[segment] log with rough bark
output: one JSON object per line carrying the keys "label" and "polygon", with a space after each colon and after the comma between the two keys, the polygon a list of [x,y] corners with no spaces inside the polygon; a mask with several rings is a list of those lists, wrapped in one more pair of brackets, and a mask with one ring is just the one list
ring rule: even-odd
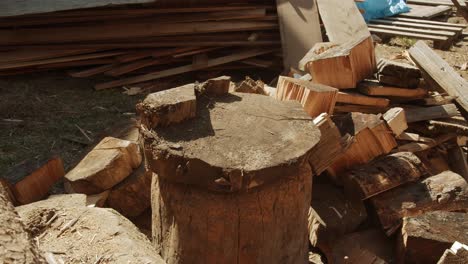
{"label": "log with rough bark", "polygon": [[128,141],[110,137],[106,137],[90,152],[89,152],[81,162],[64,177],[66,178],[65,187],[69,192],[73,192],[89,194],[98,194],[111,188],[129,176],[133,170],[140,166],[142,159],[139,146],[135,143]]}
{"label": "log with rough bark", "polygon": [[388,107],[390,103],[390,100],[386,98],[378,97],[372,97],[364,95],[359,93],[351,92],[339,92],[338,95],[337,102],[340,103],[352,104],[359,105],[370,106],[379,107],[381,108]]}
{"label": "log with rough bark", "polygon": [[16,203],[21,205],[34,202],[44,198],[48,193],[51,187],[65,175],[62,161],[60,157],[54,157],[47,160],[32,160],[13,168],[5,177],[6,181],[10,187],[11,193],[14,197]]}
{"label": "log with rough bark", "polygon": [[342,191],[336,187],[330,184],[314,184],[312,194],[312,200],[311,209],[309,213],[309,239],[312,245],[319,248],[329,259],[332,255],[332,248],[337,239],[344,235],[355,231],[358,227],[367,217],[366,210],[363,203],[359,200],[353,200],[346,198]]}
{"label": "log with rough bark", "polygon": [[351,113],[347,115],[335,118],[334,121],[340,129],[342,135],[349,134],[354,137],[350,147],[343,153],[337,159],[327,170],[337,183],[341,184],[342,182],[341,175],[356,165],[364,164],[381,155],[387,154],[398,145],[390,128],[382,118],[380,115],[373,115],[357,113]]}
{"label": "log with rough bark", "polygon": [[324,113],[315,118],[313,122],[320,129],[321,135],[319,143],[315,146],[310,156],[309,161],[314,175],[319,175],[332,165],[349,146],[351,143],[351,137],[348,135],[342,137],[339,130],[332,120],[328,114]]}
{"label": "log with rough bark", "polygon": [[400,62],[384,59],[380,59],[377,65],[378,72],[381,74],[393,76],[403,78],[411,77],[414,78],[421,78],[421,73],[420,69],[412,65],[406,63]]}
{"label": "log with rough bark", "polygon": [[401,231],[398,235],[397,250],[398,263],[436,263],[441,258],[445,251],[451,247],[454,242],[458,242],[468,244],[468,214],[466,213],[435,211],[412,217],[404,217]]}
{"label": "log with rough bark", "polygon": [[281,101],[294,100],[298,101],[303,105],[304,109],[310,116],[314,118],[318,116],[322,113],[333,114],[333,110],[337,99],[338,90],[334,88],[324,85],[312,83],[308,81],[287,77],[281,75],[278,81],[276,99]]}
{"label": "log with rough bark", "polygon": [[[372,76],[376,68],[376,63],[373,42],[371,36],[358,39],[352,39],[342,44],[330,43],[318,43],[307,53],[300,63],[300,69],[306,71],[311,74],[313,78],[313,82],[328,85],[340,89],[356,88],[357,84],[361,81]],[[332,72],[335,74],[330,74]]]}
{"label": "log with rough bark", "polygon": [[308,160],[313,148],[319,141],[320,132],[298,102],[291,101],[281,102],[267,96],[242,93],[231,93],[224,96],[212,97],[200,96],[197,100],[196,117],[168,127],[158,127],[151,131],[142,129],[147,167],[154,172],[151,191],[154,247],[168,263],[210,263],[214,262],[231,263],[300,263],[306,261],[308,249],[307,228],[307,217],[311,197],[312,173]]}
{"label": "log with rough bark", "polygon": [[416,88],[418,87],[420,83],[420,79],[418,78],[412,78],[408,77],[406,78],[402,78],[395,76],[385,75],[379,74],[378,77],[378,81],[383,84],[385,85],[397,87],[406,88]]}
{"label": "log with rough bark", "polygon": [[459,175],[448,170],[437,175],[428,178],[424,180],[397,188],[373,197],[371,200],[378,214],[382,227],[388,231],[388,233],[393,233],[400,224],[403,217],[417,216],[426,212],[438,210],[451,211],[467,210],[468,206],[468,185],[465,179]]}
{"label": "log with rough bark", "polygon": [[343,178],[345,183],[344,185],[349,197],[355,196],[361,199],[367,199],[378,194],[389,190],[395,188],[408,182],[415,181],[427,172],[424,165],[416,155],[408,152],[399,152],[376,159],[367,164],[361,166],[346,174]]}
{"label": "log with rough bark", "polygon": [[196,108],[195,87],[194,83],[151,94],[141,103],[137,105],[137,111],[142,118],[141,123],[150,129],[159,126],[166,126],[186,120],[194,117]]}
{"label": "log with rough bark", "polygon": [[388,239],[382,231],[374,229],[367,230],[353,233],[345,236],[335,243],[333,249],[333,254],[331,258],[328,258],[329,263],[363,264],[363,263],[386,264],[394,263],[395,259],[393,249],[392,241]]}
{"label": "log with rough bark", "polygon": [[30,239],[29,234],[25,231],[24,226],[8,197],[8,196],[2,185],[0,185],[0,261],[2,263],[46,263],[39,251],[36,244]]}

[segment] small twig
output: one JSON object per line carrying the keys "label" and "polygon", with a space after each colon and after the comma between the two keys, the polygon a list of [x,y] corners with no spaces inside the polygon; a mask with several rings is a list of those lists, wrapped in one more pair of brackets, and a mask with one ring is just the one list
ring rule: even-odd
{"label": "small twig", "polygon": [[100,263],[103,257],[104,256],[101,256],[93,263],[96,264]]}
{"label": "small twig", "polygon": [[94,240],[97,234],[94,234],[92,238],[89,242],[90,245]]}
{"label": "small twig", "polygon": [[70,221],[63,226],[60,230],[58,236],[57,234],[57,238],[62,234],[68,229],[73,226],[74,226],[81,216],[81,215],[76,218]]}
{"label": "small twig", "polygon": [[76,124],[75,125],[84,136],[91,142],[93,141],[86,133],[85,131]]}

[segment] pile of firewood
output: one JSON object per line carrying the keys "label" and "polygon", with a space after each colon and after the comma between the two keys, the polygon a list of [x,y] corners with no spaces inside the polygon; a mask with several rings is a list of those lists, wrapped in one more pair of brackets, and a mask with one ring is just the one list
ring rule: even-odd
{"label": "pile of firewood", "polygon": [[[115,80],[96,84],[95,89],[104,89],[133,84],[138,84],[157,79],[197,70],[218,70],[281,66],[281,56],[269,56],[268,61],[255,57],[279,51],[281,45],[276,7],[271,1],[237,1],[233,3],[219,0],[205,4],[190,4],[182,6],[180,2],[163,2],[105,7],[99,7],[97,3],[84,5],[98,7],[83,9],[70,9],[53,12],[41,12],[40,6],[25,14],[21,13],[22,9],[13,3],[5,7],[4,14],[0,12],[0,75],[16,74],[54,69],[69,69],[72,77],[88,77],[102,75],[119,78]],[[129,3],[139,1],[123,1]]]}
{"label": "pile of firewood", "polygon": [[[64,176],[66,192],[86,194],[84,204],[113,208],[144,229],[152,229],[152,248],[168,263],[192,262],[197,263],[225,262],[292,263],[305,262],[309,248],[312,263],[462,263],[468,262],[468,82],[423,42],[418,42],[400,60],[376,59],[372,37],[353,1],[319,0],[318,5],[330,42],[319,43],[308,52],[300,63],[302,75],[279,76],[276,88],[248,78],[237,85],[225,76],[150,94],[136,108],[141,119],[124,134],[103,138],[66,176],[59,160],[53,159],[39,170],[14,182],[0,181],[10,191],[7,195],[0,190],[0,203],[9,197],[17,204],[27,204],[42,199],[57,180]],[[35,234],[35,239],[65,234],[77,237],[70,229],[82,215],[98,215],[100,211],[77,213],[61,202],[60,209],[75,217],[60,229],[52,215],[43,229],[57,228],[43,235]],[[34,219],[30,214],[54,202],[50,199],[20,207],[19,211],[29,224]],[[42,249],[53,250],[62,246],[53,239],[38,243]],[[345,28],[336,21],[337,15],[353,22]],[[3,202],[13,217],[10,202]],[[142,246],[147,242],[138,239]]]}

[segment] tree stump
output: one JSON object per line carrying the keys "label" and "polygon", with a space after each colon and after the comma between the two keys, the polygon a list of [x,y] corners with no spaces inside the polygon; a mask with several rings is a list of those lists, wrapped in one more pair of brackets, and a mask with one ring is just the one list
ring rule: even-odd
{"label": "tree stump", "polygon": [[[153,242],[158,251],[169,264],[174,263],[306,263],[308,250],[307,218],[311,196],[312,174],[308,159],[310,154],[320,137],[320,132],[298,102],[280,102],[270,97],[252,94],[234,93],[211,98],[204,95],[197,97],[196,117],[168,127],[155,127],[152,131],[142,125],[145,154],[149,169],[155,173],[152,183],[152,202]],[[151,98],[165,95],[156,93]],[[143,115],[142,119],[154,119]]]}

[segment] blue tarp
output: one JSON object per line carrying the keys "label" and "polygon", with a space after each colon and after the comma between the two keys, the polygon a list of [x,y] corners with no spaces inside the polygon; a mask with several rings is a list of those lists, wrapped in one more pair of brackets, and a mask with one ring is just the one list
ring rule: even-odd
{"label": "blue tarp", "polygon": [[361,10],[362,8],[365,12],[363,15],[366,21],[374,19],[386,17],[396,15],[402,13],[409,12],[411,8],[409,8],[404,0],[367,0],[363,2],[356,3]]}

